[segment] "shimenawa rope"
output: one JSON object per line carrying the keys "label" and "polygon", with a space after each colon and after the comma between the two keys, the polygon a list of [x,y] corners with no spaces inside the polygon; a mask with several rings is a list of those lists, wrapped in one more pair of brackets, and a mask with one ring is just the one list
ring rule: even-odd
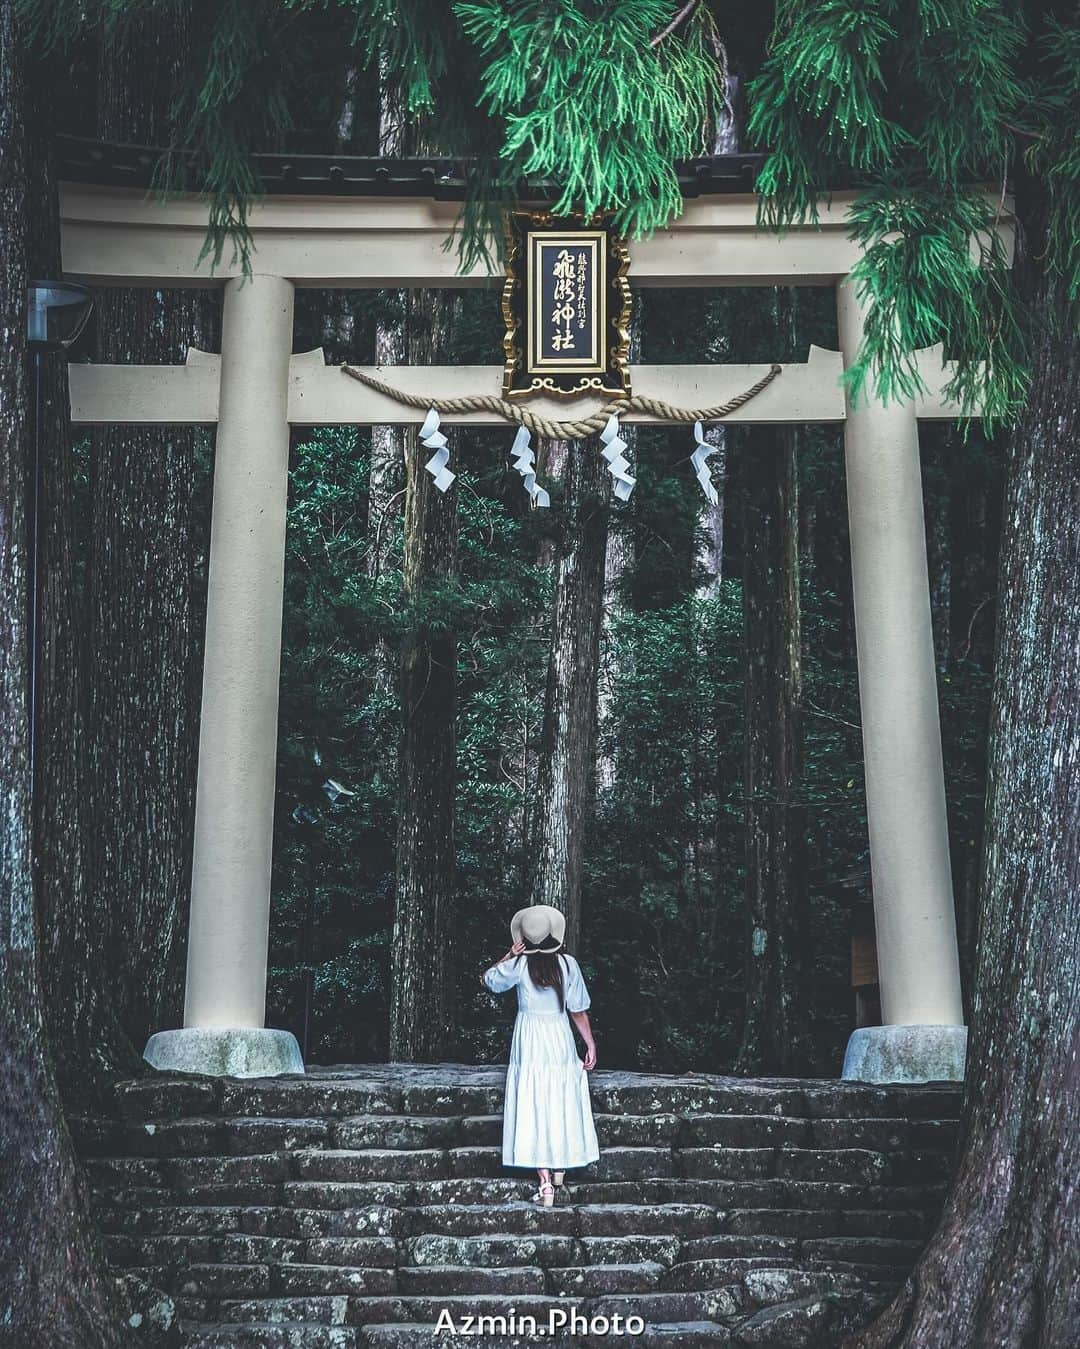
{"label": "shimenawa rope", "polygon": [[449,399],[437,399],[403,392],[368,372],[345,364],[341,368],[345,374],[405,406],[420,409],[434,408],[442,415],[452,415],[480,411],[492,412],[525,427],[541,437],[558,440],[580,439],[601,431],[613,414],[620,417],[629,412],[645,412],[670,422],[707,422],[722,419],[743,406],[772,383],[782,372],[782,366],[774,363],[768,372],[751,387],[722,404],[701,409],[687,409],[676,407],[661,400],[641,395],[612,399],[599,411],[583,419],[571,421],[552,421],[523,406],[500,397],[481,395]]}

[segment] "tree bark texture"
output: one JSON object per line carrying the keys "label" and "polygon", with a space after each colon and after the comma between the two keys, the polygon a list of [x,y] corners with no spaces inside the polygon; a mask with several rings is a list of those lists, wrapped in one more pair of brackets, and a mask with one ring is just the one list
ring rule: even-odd
{"label": "tree bark texture", "polygon": [[[43,461],[40,510],[40,663],[37,706],[35,818],[36,888],[44,1011],[61,1089],[68,1104],[92,1098],[106,1072],[137,1070],[139,1060],[118,1021],[111,997],[112,979],[102,980],[101,970],[108,967],[101,908],[89,878],[93,833],[88,781],[86,589],[83,564],[89,539],[77,480],[82,468],[71,449],[67,360],[52,355],[44,361]],[[62,72],[52,68],[34,80],[26,95],[30,215],[35,224],[27,250],[32,274],[48,278],[61,274],[58,200],[52,157],[50,90]]]}
{"label": "tree bark texture", "polygon": [[[368,544],[365,561],[368,576],[375,581],[385,574],[390,560],[391,545],[394,538],[394,521],[401,509],[406,441],[404,428],[398,425],[374,425],[371,429],[371,444],[368,509]],[[378,367],[401,365],[407,360],[405,318],[409,308],[408,292],[400,291],[393,296],[390,315],[375,321],[375,362]],[[382,70],[379,77],[377,142],[379,155],[392,157],[404,155],[406,142],[404,110],[392,93],[392,85]],[[377,690],[389,699],[394,692],[394,656],[388,643],[380,639],[376,643],[373,655],[373,676]]]}
{"label": "tree bark texture", "polygon": [[29,758],[28,643],[29,549],[27,494],[31,464],[30,392],[25,335],[29,251],[34,229],[27,186],[30,173],[21,73],[16,52],[13,0],[0,0],[0,201],[4,202],[0,237],[0,319],[5,337],[0,346],[0,763],[0,810],[4,824],[0,832],[0,1158],[0,1344],[15,1349],[40,1345],[68,1349],[105,1349],[117,1342],[111,1287],[102,1274],[84,1191],[62,1115],[42,1013],[37,921],[32,876],[33,831]]}
{"label": "tree bark texture", "polygon": [[561,506],[563,532],[559,549],[533,827],[534,876],[532,902],[553,905],[567,916],[567,948],[579,948],[582,916],[581,888],[585,834],[592,810],[595,773],[597,687],[609,511],[610,474],[595,442],[573,445],[566,457]]}
{"label": "tree bark texture", "polygon": [[741,489],[745,697],[745,756],[744,765],[746,877],[745,1022],[736,1071],[747,1074],[791,1074],[807,1017],[804,993],[808,923],[804,838],[805,812],[799,802],[802,761],[802,710],[797,478],[795,430],[761,427],[748,431],[738,466]]}
{"label": "tree bark texture", "polygon": [[[1056,1349],[1075,1342],[1080,1321],[1080,1202],[1077,1182],[1080,1124],[1080,699],[1080,313],[1030,261],[1021,268],[1036,317],[1037,346],[1033,382],[1024,417],[1009,446],[993,700],[981,925],[965,1094],[964,1141],[958,1170],[942,1221],[900,1297],[878,1322],[849,1342],[861,1349],[896,1346],[924,1349]],[[1044,256],[1043,235],[1020,190],[1018,202],[1030,260]]]}
{"label": "tree bark texture", "polygon": [[[180,1023],[193,829],[204,583],[195,570],[199,537],[195,430],[176,427],[106,428],[94,433],[90,583],[90,691],[94,815],[92,872],[95,906],[106,926],[114,1004],[133,1042],[140,1047],[151,1032]],[[102,43],[98,132],[107,141],[162,144],[169,102],[182,78],[188,45],[188,7],[178,5],[141,16],[128,39]],[[174,364],[185,361],[188,345],[215,346],[216,301],[209,291],[103,290],[97,304],[98,361]]]}
{"label": "tree bark texture", "polygon": [[[447,1038],[447,943],[454,889],[454,828],[456,777],[456,635],[439,610],[434,594],[455,572],[457,484],[441,494],[424,466],[431,454],[410,430],[406,448],[406,489],[403,591],[406,604],[411,607],[410,627],[403,640],[400,661],[400,697],[403,729],[399,761],[396,909],[391,964],[390,1052],[392,1061],[422,1061],[437,1056]],[[430,363],[439,335],[449,321],[453,299],[429,292],[417,297],[410,315],[410,354],[413,364]]]}

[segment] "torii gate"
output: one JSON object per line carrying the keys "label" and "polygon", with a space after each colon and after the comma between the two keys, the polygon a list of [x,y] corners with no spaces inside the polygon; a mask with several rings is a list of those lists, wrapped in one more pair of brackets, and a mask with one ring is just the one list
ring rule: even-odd
{"label": "torii gate", "polygon": [[[71,410],[74,424],[217,424],[184,1027],[152,1035],[146,1057],[159,1068],[246,1075],[304,1071],[294,1036],[264,1027],[290,425],[420,423],[424,417],[326,367],[320,350],[292,357],[294,289],[468,287],[502,284],[480,268],[462,276],[444,246],[458,207],[434,198],[431,173],[408,195],[270,195],[251,208],[252,275],[245,279],[236,260],[214,269],[198,261],[207,225],[206,201],[191,195],[161,203],[132,188],[67,182],[60,185],[64,274],[92,285],[218,288],[224,295],[221,355],[190,351],[186,366],[70,366]],[[860,346],[864,321],[848,276],[860,253],[846,226],[852,194],[836,193],[815,226],[794,227],[783,236],[757,229],[755,197],[741,192],[694,199],[670,227],[630,247],[632,284],[643,287],[836,285],[841,352],[816,349],[726,421],[750,423],[843,423],[869,833],[883,1026],[853,1032],[842,1075],[872,1082],[962,1078],[965,1048],[931,619],[918,434],[919,419],[951,419],[960,413],[941,393],[949,375],[938,348],[918,355],[928,394],[905,404],[849,403],[839,377]],[[768,366],[636,366],[636,386],[677,406],[717,403],[761,378]],[[397,367],[391,374],[400,389],[432,396],[499,392],[503,367]],[[472,425],[502,423],[490,412],[442,419]],[[557,418],[567,406],[538,398],[529,405]],[[656,417],[629,414],[626,421],[656,422]],[[999,226],[1011,246],[1011,218]]]}

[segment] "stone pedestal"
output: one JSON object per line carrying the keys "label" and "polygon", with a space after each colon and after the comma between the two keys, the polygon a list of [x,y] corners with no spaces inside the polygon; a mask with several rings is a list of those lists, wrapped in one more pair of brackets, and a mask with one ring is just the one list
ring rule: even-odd
{"label": "stone pedestal", "polygon": [[305,1068],[297,1040],[289,1031],[261,1028],[186,1028],[156,1033],[150,1037],[144,1052],[145,1060],[158,1070],[232,1077],[264,1077],[305,1073]]}
{"label": "stone pedestal", "polygon": [[849,1039],[841,1077],[846,1080],[879,1083],[916,1083],[963,1080],[966,1060],[967,1030],[963,1025],[886,1025],[856,1030]]}

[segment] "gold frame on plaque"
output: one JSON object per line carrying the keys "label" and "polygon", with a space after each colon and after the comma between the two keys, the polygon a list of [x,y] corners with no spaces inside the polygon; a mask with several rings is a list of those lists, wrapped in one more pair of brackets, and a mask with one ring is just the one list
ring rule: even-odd
{"label": "gold frame on plaque", "polygon": [[[502,309],[505,327],[503,395],[512,399],[541,393],[565,399],[591,393],[607,397],[628,397],[631,393],[629,361],[629,329],[632,301],[628,279],[629,255],[625,241],[615,234],[608,218],[556,218],[548,212],[511,211],[505,214],[505,279],[502,294]],[[570,241],[593,241],[596,251],[593,279],[594,340],[588,357],[555,358],[536,355],[536,287],[532,280],[534,259],[547,243]]]}

